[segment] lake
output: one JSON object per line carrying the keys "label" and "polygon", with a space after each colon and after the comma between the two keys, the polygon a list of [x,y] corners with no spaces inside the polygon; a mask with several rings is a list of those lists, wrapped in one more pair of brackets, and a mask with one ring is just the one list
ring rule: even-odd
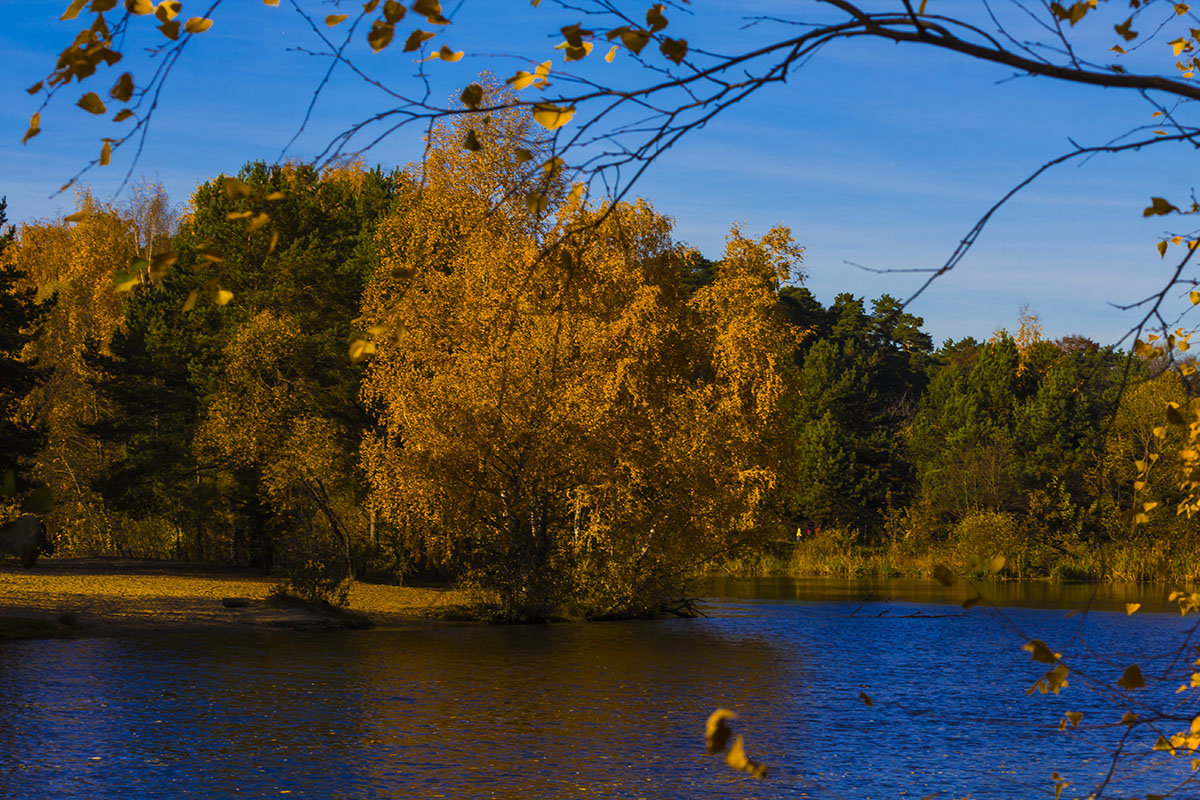
{"label": "lake", "polygon": [[[801,581],[778,579],[712,582],[706,618],[504,627],[455,625],[427,629],[324,633],[241,630],[0,643],[0,677],[9,705],[0,719],[0,798],[187,798],[282,797],[335,798],[922,798],[1053,798],[1055,769],[1069,782],[1062,797],[1084,796],[1104,778],[1126,726],[1118,723],[1126,701],[1169,709],[1183,719],[1159,725],[1169,737],[1200,711],[1193,692],[1175,694],[1192,669],[1177,650],[1198,617],[1167,613],[1164,587],[1102,587],[1005,584],[985,589],[1006,605],[961,609],[962,590],[919,581]],[[1162,795],[1192,775],[1189,760],[1151,751],[1154,735],[1141,725],[1131,732],[1104,797]],[[717,706],[735,709],[749,755],[768,764],[769,776],[760,782],[703,755],[703,722]],[[1025,693],[1049,666],[1033,662],[1021,646],[1030,637],[1042,638],[1075,668],[1060,696]],[[1114,683],[1134,659],[1151,685],[1127,694]],[[1079,728],[1058,729],[1065,711],[1084,712]],[[1199,797],[1200,786],[1188,784],[1173,796]],[[1144,610],[1127,617],[1122,604],[1142,601]],[[1087,614],[1067,613],[1091,603]]]}

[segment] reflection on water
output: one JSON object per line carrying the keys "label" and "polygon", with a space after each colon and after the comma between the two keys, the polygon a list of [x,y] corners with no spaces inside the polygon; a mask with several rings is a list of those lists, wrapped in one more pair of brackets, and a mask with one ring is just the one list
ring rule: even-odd
{"label": "reflection on water", "polygon": [[[835,579],[769,576],[753,578],[714,577],[703,580],[701,595],[729,598],[847,602],[896,600],[917,603],[940,604],[960,604],[977,593],[970,584],[961,581],[952,587],[946,587],[935,581],[911,578]],[[1158,611],[1178,613],[1178,606],[1167,601],[1171,592],[1182,587],[1194,592],[1195,587],[1163,584],[1113,583],[1055,583],[1035,581],[1004,581],[973,584],[985,599],[997,605],[1049,609],[1083,610],[1124,610],[1125,603],[1140,603],[1144,612]]]}
{"label": "reflection on water", "polygon": [[[1044,670],[1019,649],[1025,635],[1036,635],[1067,654],[1081,672],[1112,683],[1135,653],[1148,677],[1162,671],[1188,620],[1166,615],[1099,612],[1067,618],[1059,606],[964,611],[935,587],[773,582],[756,584],[757,597],[746,598],[746,585],[727,587],[708,619],[512,627],[454,626],[427,630],[338,633],[232,632],[0,644],[0,675],[9,705],[0,719],[0,798],[114,797],[509,798],[891,798],[941,793],[939,797],[1018,798],[1053,795],[1053,769],[1073,782],[1063,796],[1083,795],[1109,766],[1105,750],[1124,729],[1119,725],[1086,734],[1056,730],[1064,710],[1084,711],[1083,728],[1121,715],[1074,675],[1060,698],[1023,693]],[[702,755],[703,721],[721,704],[741,711],[748,752],[774,768],[768,780],[759,783]],[[1168,759],[1142,744],[1117,773],[1116,797],[1166,788]],[[1173,682],[1141,693],[1179,704]],[[876,700],[872,708],[857,700],[860,690]],[[1150,760],[1154,771],[1133,775]]]}

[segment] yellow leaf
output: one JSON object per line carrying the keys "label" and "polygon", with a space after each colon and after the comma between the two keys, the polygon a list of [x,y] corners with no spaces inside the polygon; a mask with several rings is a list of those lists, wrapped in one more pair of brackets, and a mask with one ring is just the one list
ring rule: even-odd
{"label": "yellow leaf", "polygon": [[267,252],[269,254],[274,252],[277,246],[279,239],[279,232],[277,229],[273,229],[271,233],[269,244]]}
{"label": "yellow leaf", "polygon": [[22,144],[40,133],[40,113],[36,112],[31,116],[28,130],[22,140]]}
{"label": "yellow leaf", "polygon": [[1165,438],[1168,429],[1164,426],[1157,426],[1152,429],[1152,434],[1157,438]]}
{"label": "yellow leaf", "polygon": [[1073,727],[1077,727],[1082,719],[1083,715],[1081,712],[1066,712],[1064,716],[1069,720]]}
{"label": "yellow leaf", "polygon": [[116,272],[113,283],[115,292],[122,293],[130,292],[139,285],[141,280],[139,275],[135,274],[130,274],[123,270]]}
{"label": "yellow leaf", "polygon": [[165,252],[153,256],[150,261],[149,273],[152,281],[157,284],[169,273],[170,268],[175,264],[178,259],[177,255],[173,252]]}
{"label": "yellow leaf", "polygon": [[860,691],[859,698],[866,706],[870,707],[874,707],[874,702],[864,691]]}
{"label": "yellow leaf", "polygon": [[110,163],[111,155],[111,145],[108,140],[104,140],[99,159],[99,166],[106,166]]}
{"label": "yellow leaf", "polygon": [[1188,47],[1187,41],[1183,38],[1178,38],[1167,43],[1172,46],[1173,51],[1173,55],[1178,56],[1182,51]]}
{"label": "yellow leaf", "polygon": [[612,63],[619,46],[614,44],[607,53],[603,59],[608,63]]}
{"label": "yellow leaf", "polygon": [[650,39],[650,33],[644,30],[643,29],[626,29],[620,33],[622,44],[636,55],[640,53]]}
{"label": "yellow leaf", "polygon": [[233,296],[232,292],[223,288],[217,281],[210,281],[209,286],[210,300],[216,305],[221,306],[225,306],[232,300]]}
{"label": "yellow leaf", "polygon": [[405,15],[406,11],[405,7],[395,0],[386,0],[383,9],[383,15],[386,22],[393,24],[397,23],[402,20]]}
{"label": "yellow leaf", "polygon": [[60,17],[60,21],[65,21],[75,19],[82,8],[86,4],[87,0],[73,0]]}
{"label": "yellow leaf", "polygon": [[1155,501],[1143,503],[1143,510],[1148,512],[1154,509],[1159,503]]}
{"label": "yellow leaf", "polygon": [[956,576],[946,567],[940,563],[933,568],[933,577],[944,586],[949,587],[953,586],[957,580]]}
{"label": "yellow leaf", "polygon": [[1178,3],[1174,5],[1174,9],[1177,15],[1181,15],[1186,14],[1189,10],[1189,6],[1184,3]]}
{"label": "yellow leaf", "polygon": [[131,99],[134,88],[133,77],[131,73],[126,72],[121,75],[110,91],[110,96],[122,102],[127,102]]}
{"label": "yellow leaf", "polygon": [[177,19],[172,21],[166,22],[159,26],[159,30],[163,33],[163,35],[172,40],[178,39],[181,26],[180,22]]}
{"label": "yellow leaf", "polygon": [[279,0],[263,0],[265,5],[274,7],[278,7],[279,3]]}
{"label": "yellow leaf", "polygon": [[235,200],[249,196],[252,192],[252,188],[244,182],[234,177],[224,177],[223,184],[224,191],[228,199]]}
{"label": "yellow leaf", "polygon": [[532,152],[526,148],[516,147],[514,151],[515,160],[519,163],[523,163],[531,160],[535,157]]}
{"label": "yellow leaf", "polygon": [[660,45],[660,50],[664,56],[677,65],[682,63],[688,51],[688,45],[686,39],[678,39],[664,38]]}
{"label": "yellow leaf", "polygon": [[646,20],[652,34],[668,26],[668,21],[662,13],[665,7],[663,4],[654,4],[646,13]]}
{"label": "yellow leaf", "polygon": [[190,292],[182,307],[182,311],[185,313],[189,312],[194,309],[199,295],[198,290],[194,289],[190,291]]}
{"label": "yellow leaf", "polygon": [[184,31],[191,34],[206,32],[213,24],[211,19],[196,17],[188,19],[184,26]]}
{"label": "yellow leaf", "polygon": [[77,105],[92,114],[103,114],[106,109],[105,105],[96,93],[92,92],[88,92],[78,101]]}
{"label": "yellow leaf", "polygon": [[367,44],[370,44],[372,50],[377,53],[391,44],[391,39],[396,33],[396,26],[381,19],[376,19],[371,25],[371,30],[367,32]]}
{"label": "yellow leaf", "polygon": [[226,221],[234,221],[242,219],[246,219],[252,216],[254,212],[250,211],[235,211],[231,212],[228,212],[225,216]]}
{"label": "yellow leaf", "polygon": [[743,739],[739,734],[726,754],[726,763],[732,768],[746,772],[757,778],[765,778],[766,770],[764,765],[748,758],[745,753]]}
{"label": "yellow leaf", "polygon": [[591,53],[594,47],[593,43],[584,40],[578,47],[574,47],[564,42],[560,47],[565,50],[564,60],[568,62],[581,60]]}
{"label": "yellow leaf", "polygon": [[438,0],[416,0],[412,6],[414,12],[425,15],[427,20],[431,24],[445,25],[451,22],[443,16],[441,5]]}
{"label": "yellow leaf", "polygon": [[1117,682],[1118,686],[1128,691],[1143,688],[1147,685],[1138,665],[1130,665],[1124,672]]}
{"label": "yellow leaf", "polygon": [[1180,210],[1162,197],[1151,197],[1151,205],[1143,210],[1143,216],[1165,215]]}
{"label": "yellow leaf", "polygon": [[154,9],[150,0],[125,0],[125,7],[131,14],[138,15],[147,15],[152,13]]}
{"label": "yellow leaf", "polygon": [[156,18],[165,23],[177,16],[182,7],[180,0],[164,0],[155,7],[154,12]]}
{"label": "yellow leaf", "polygon": [[723,708],[719,708],[707,718],[705,735],[706,753],[711,755],[724,751],[732,732],[727,720],[737,719],[738,715],[733,711]]}
{"label": "yellow leaf", "polygon": [[73,223],[81,221],[87,217],[86,211],[80,210],[64,217],[64,222]]}
{"label": "yellow leaf", "polygon": [[449,62],[455,62],[464,57],[464,51],[452,51],[447,45],[443,45],[440,50],[430,56],[431,59],[435,58]]}
{"label": "yellow leaf", "polygon": [[585,184],[580,182],[575,182],[567,197],[567,204],[575,204],[581,202],[586,190]]}
{"label": "yellow leaf", "polygon": [[572,107],[562,107],[549,103],[537,103],[532,108],[534,120],[547,129],[554,130],[566,124],[573,118],[576,110]]}
{"label": "yellow leaf", "polygon": [[349,350],[349,357],[352,364],[357,364],[367,359],[377,351],[374,343],[360,339],[355,339],[350,343]]}
{"label": "yellow leaf", "polygon": [[1141,605],[1140,603],[1126,603],[1125,608],[1127,615],[1131,615],[1135,613],[1140,609]]}
{"label": "yellow leaf", "polygon": [[348,18],[348,14],[337,14],[335,15],[328,15],[325,19],[325,24],[329,27],[333,27],[343,22]]}
{"label": "yellow leaf", "polygon": [[515,89],[520,90],[525,88],[534,82],[535,76],[530,73],[523,71],[519,71],[505,82],[513,85]]}
{"label": "yellow leaf", "polygon": [[1160,257],[1165,257],[1165,254],[1168,247],[1168,243],[1164,240],[1157,243],[1156,248],[1160,254]]}
{"label": "yellow leaf", "polygon": [[259,213],[247,222],[246,233],[255,231],[265,226],[270,220],[270,216],[265,213]]}
{"label": "yellow leaf", "polygon": [[409,36],[406,41],[403,52],[411,52],[420,49],[422,43],[434,37],[436,34],[432,32],[427,32],[416,29]]}
{"label": "yellow leaf", "polygon": [[460,99],[466,107],[472,110],[477,110],[481,104],[484,98],[484,92],[481,86],[477,84],[471,84],[464,89],[460,96]]}
{"label": "yellow leaf", "polygon": [[996,556],[989,561],[989,571],[994,574],[999,573],[1006,566],[1006,558],[1003,556]]}
{"label": "yellow leaf", "polygon": [[545,211],[548,207],[548,198],[544,194],[535,192],[527,194],[526,199],[526,207],[531,215],[539,215]]}
{"label": "yellow leaf", "polygon": [[468,151],[477,152],[484,148],[478,138],[476,131],[473,129],[469,129],[464,138],[463,145]]}
{"label": "yellow leaf", "polygon": [[1057,659],[1061,658],[1061,653],[1054,653],[1042,640],[1034,639],[1023,645],[1022,649],[1031,653],[1032,660],[1044,663],[1054,663]]}
{"label": "yellow leaf", "polygon": [[1121,54],[1126,54],[1127,51],[1118,45],[1114,45],[1109,51],[1114,52]]}
{"label": "yellow leaf", "polygon": [[285,199],[285,195],[282,191],[275,190],[265,195],[263,199],[267,201],[277,201]]}

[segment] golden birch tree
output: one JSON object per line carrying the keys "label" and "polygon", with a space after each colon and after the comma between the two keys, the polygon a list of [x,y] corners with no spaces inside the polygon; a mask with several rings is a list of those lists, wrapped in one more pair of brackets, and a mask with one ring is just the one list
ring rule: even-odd
{"label": "golden birch tree", "polygon": [[32,355],[49,370],[46,382],[27,398],[30,413],[46,427],[48,439],[34,470],[35,477],[50,488],[56,505],[49,521],[64,535],[58,536],[62,552],[87,554],[114,551],[114,543],[102,503],[90,484],[109,458],[103,445],[85,429],[105,414],[92,384],[93,370],[84,357],[89,346],[104,349],[120,320],[123,296],[113,291],[113,275],[129,266],[137,254],[137,242],[131,221],[117,207],[102,203],[85,191],[78,198],[77,211],[66,221],[21,225],[12,257],[37,288],[39,300],[55,299],[41,334],[31,345]]}
{"label": "golden birch tree", "polygon": [[364,293],[363,320],[372,338],[356,343],[359,355],[373,354],[363,392],[381,424],[363,448],[375,506],[433,560],[466,564],[469,576],[508,618],[585,617],[648,613],[679,594],[694,568],[749,538],[759,529],[763,494],[776,480],[770,427],[778,422],[791,350],[774,295],[799,253],[783,229],[753,243],[734,232],[726,265],[712,286],[690,299],[682,283],[686,248],[671,239],[671,221],[643,202],[592,207],[558,180],[553,162],[540,166],[526,113],[504,111],[435,129],[419,190],[404,212],[382,223],[377,235],[383,263]]}

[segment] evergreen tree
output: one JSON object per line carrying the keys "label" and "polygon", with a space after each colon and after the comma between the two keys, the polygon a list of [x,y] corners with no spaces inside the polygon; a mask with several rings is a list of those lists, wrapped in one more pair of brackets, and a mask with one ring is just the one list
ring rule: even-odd
{"label": "evergreen tree", "polygon": [[795,487],[791,497],[792,513],[801,520],[852,527],[869,536],[880,531],[888,507],[900,505],[911,492],[913,473],[901,444],[901,435],[912,416],[925,385],[931,346],[929,336],[920,330],[922,319],[904,313],[899,302],[886,294],[873,302],[871,315],[866,313],[862,299],[841,293],[826,310],[804,289],[792,289],[785,292],[784,303],[792,322],[810,331],[801,346],[798,397],[792,423],[796,439]]}
{"label": "evergreen tree", "polygon": [[15,242],[15,229],[7,224],[7,199],[0,199],[0,496],[11,497],[28,489],[30,484],[29,471],[30,461],[44,444],[45,432],[32,424],[21,409],[22,402],[30,392],[43,382],[46,372],[26,358],[25,347],[37,337],[49,307],[48,303],[38,304],[35,299],[36,291],[28,277],[13,259],[6,257],[5,253]]}

